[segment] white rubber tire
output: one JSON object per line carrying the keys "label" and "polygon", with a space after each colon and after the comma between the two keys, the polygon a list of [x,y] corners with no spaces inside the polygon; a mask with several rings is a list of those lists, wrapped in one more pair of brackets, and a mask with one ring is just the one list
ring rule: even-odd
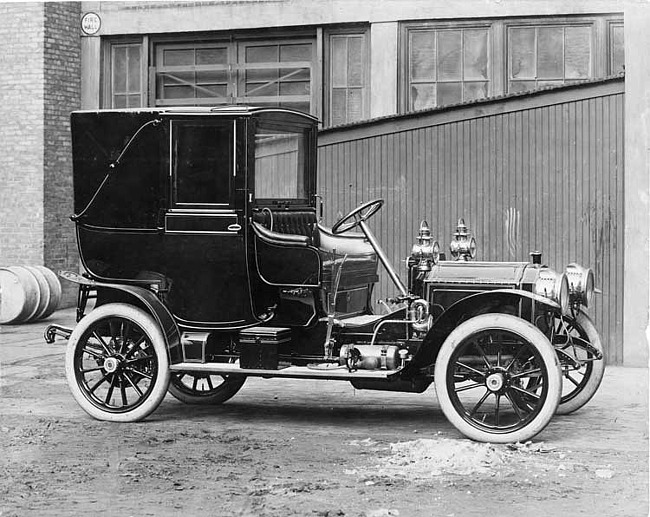
{"label": "white rubber tire", "polygon": [[[485,314],[467,320],[454,329],[444,342],[436,359],[434,373],[434,381],[437,397],[443,412],[449,421],[465,436],[475,441],[493,443],[507,443],[524,442],[531,439],[545,428],[555,413],[559,403],[562,383],[559,362],[555,350],[544,334],[532,324],[515,316],[504,314]],[[547,373],[546,397],[540,411],[522,427],[510,432],[490,432],[470,424],[456,409],[451,399],[447,385],[449,363],[455,351],[472,335],[490,329],[510,331],[521,337],[538,351]]]}
{"label": "white rubber tire", "polygon": [[[169,383],[170,375],[168,355],[163,334],[153,317],[144,311],[132,305],[121,303],[110,303],[99,307],[88,314],[75,327],[69,339],[66,352],[65,363],[66,375],[69,387],[74,398],[84,411],[95,419],[114,422],[134,422],[144,419],[156,409],[166,395]],[[75,358],[77,347],[85,345],[79,341],[88,330],[100,321],[112,317],[123,318],[137,324],[151,342],[157,361],[157,371],[152,380],[153,386],[149,391],[145,399],[131,410],[123,412],[116,412],[101,408],[99,404],[92,402],[78,383],[75,367]]]}
{"label": "white rubber tire", "polygon": [[[592,361],[592,368],[585,386],[576,395],[565,402],[561,401],[556,413],[560,415],[564,415],[569,414],[581,408],[590,401],[595,394],[599,387],[603,378],[605,369],[605,359]],[[584,330],[589,342],[594,348],[603,353],[603,346],[599,334],[590,318],[584,312],[580,311],[577,315],[576,320],[577,325]],[[563,376],[563,383],[570,382]]]}

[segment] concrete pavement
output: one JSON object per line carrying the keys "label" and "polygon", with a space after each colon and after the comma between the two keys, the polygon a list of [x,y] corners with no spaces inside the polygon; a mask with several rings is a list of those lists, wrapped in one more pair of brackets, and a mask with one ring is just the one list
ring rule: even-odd
{"label": "concrete pavement", "polygon": [[[648,368],[608,367],[600,390],[586,407],[568,416],[556,416],[534,440],[530,450],[510,457],[509,462],[488,475],[443,475],[422,483],[359,477],[357,469],[376,470],[377,458],[386,458],[391,443],[399,442],[414,445],[422,439],[459,449],[468,443],[443,415],[432,387],[423,394],[354,390],[348,382],[251,378],[224,406],[190,407],[168,396],[145,423],[116,425],[92,420],[78,405],[67,389],[63,364],[66,340],[45,344],[42,332],[48,323],[74,325],[74,310],[57,311],[48,321],[0,328],[0,473],[0,515],[169,515],[206,513],[196,505],[210,504],[219,515],[312,515],[317,508],[319,515],[370,516],[373,508],[399,508],[399,515],[423,517],[433,515],[525,515],[537,517],[552,515],[627,517],[648,516]],[[473,465],[482,460],[478,455],[463,457]],[[489,444],[471,444],[484,452]]]}

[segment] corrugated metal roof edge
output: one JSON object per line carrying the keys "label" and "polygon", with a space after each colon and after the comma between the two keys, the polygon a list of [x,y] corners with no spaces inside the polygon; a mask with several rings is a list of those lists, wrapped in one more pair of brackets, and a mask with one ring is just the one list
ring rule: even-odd
{"label": "corrugated metal roof edge", "polygon": [[527,97],[533,97],[550,92],[573,90],[595,85],[624,81],[625,73],[586,81],[568,85],[553,86],[520,92],[501,95],[470,101],[421,110],[400,114],[396,114],[372,118],[357,122],[342,124],[325,128],[319,130],[319,134],[327,134],[350,129],[370,126],[392,120],[403,120],[414,119],[436,113],[441,113],[465,108],[474,106],[491,104],[506,101],[512,99],[517,99]]}

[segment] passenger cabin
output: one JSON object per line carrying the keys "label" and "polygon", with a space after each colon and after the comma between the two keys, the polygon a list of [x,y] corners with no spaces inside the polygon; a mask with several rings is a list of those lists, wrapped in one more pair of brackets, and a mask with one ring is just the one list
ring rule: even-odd
{"label": "passenger cabin", "polygon": [[235,106],[215,108],[171,108],[127,110],[76,111],[71,115],[74,165],[75,220],[80,257],[89,277],[99,281],[144,285],[158,292],[182,328],[235,330],[262,323],[312,327],[325,313],[343,317],[370,313],[370,296],[377,277],[377,257],[370,244],[358,233],[335,235],[319,223],[316,189],[316,154],[317,120],[309,115],[288,109]]}

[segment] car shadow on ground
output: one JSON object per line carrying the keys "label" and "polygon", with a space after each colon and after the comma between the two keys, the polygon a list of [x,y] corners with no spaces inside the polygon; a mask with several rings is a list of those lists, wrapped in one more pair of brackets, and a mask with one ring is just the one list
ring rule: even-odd
{"label": "car shadow on ground", "polygon": [[432,434],[439,432],[461,436],[447,420],[440,409],[434,407],[395,405],[388,404],[358,405],[328,403],[326,399],[319,406],[281,402],[274,404],[230,401],[220,406],[192,406],[167,398],[161,406],[147,419],[160,422],[183,419],[192,422],[213,423],[216,427],[223,424],[249,426],[299,428],[311,427],[320,432],[327,428],[344,428],[348,431],[367,431],[370,427],[380,432],[388,432],[394,430]]}

